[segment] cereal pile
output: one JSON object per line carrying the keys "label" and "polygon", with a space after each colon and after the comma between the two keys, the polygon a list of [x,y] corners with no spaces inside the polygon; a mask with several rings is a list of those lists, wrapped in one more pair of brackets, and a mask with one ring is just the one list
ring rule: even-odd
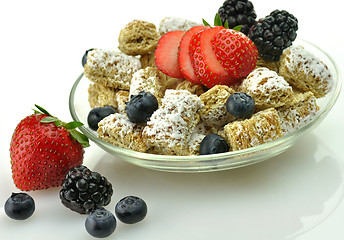
{"label": "cereal pile", "polygon": [[[84,67],[84,74],[92,83],[89,87],[89,101],[91,108],[100,108],[106,106],[112,106],[117,112],[104,118],[99,122],[97,131],[99,138],[116,146],[136,151],[156,154],[171,155],[198,155],[201,142],[208,134],[216,134],[224,139],[227,143],[230,151],[234,151],[252,147],[272,141],[301,128],[315,117],[319,109],[316,100],[324,96],[331,90],[332,76],[326,65],[319,59],[301,46],[292,45],[284,49],[278,61],[267,61],[259,55],[255,60],[257,65],[247,76],[229,84],[218,84],[210,88],[183,78],[176,78],[166,75],[156,66],[154,52],[162,35],[174,31],[185,31],[201,24],[178,18],[169,17],[162,20],[158,28],[152,23],[136,20],[129,23],[119,32],[119,51],[113,50],[94,49],[88,52],[87,61]],[[126,111],[127,103],[141,92],[146,92],[155,96],[158,102],[158,107],[146,122],[135,123],[129,120]],[[229,96],[238,92],[248,94],[254,101],[256,107],[251,117],[245,119],[234,116],[227,110],[226,103]]]}

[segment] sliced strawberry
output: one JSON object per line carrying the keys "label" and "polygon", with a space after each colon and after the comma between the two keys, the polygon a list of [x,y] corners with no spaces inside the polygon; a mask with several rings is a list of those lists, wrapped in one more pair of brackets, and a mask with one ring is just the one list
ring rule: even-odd
{"label": "sliced strawberry", "polygon": [[200,84],[200,83],[194,71],[194,70],[189,52],[189,46],[193,35],[198,32],[207,28],[209,27],[201,26],[196,26],[194,27],[193,27],[187,31],[185,33],[181,40],[179,47],[178,54],[178,61],[180,69],[185,79],[189,80],[191,82],[196,84]]}
{"label": "sliced strawberry", "polygon": [[193,66],[195,73],[201,84],[206,86],[206,87],[210,88],[216,85],[226,85],[230,84],[229,77],[228,73],[226,72],[224,68],[219,62],[213,50],[212,42],[214,35],[222,29],[225,29],[222,27],[215,27],[206,29],[193,35],[189,48]]}
{"label": "sliced strawberry", "polygon": [[255,68],[258,54],[258,50],[254,44],[247,36],[240,32],[232,29],[223,29],[214,36],[214,40],[212,41],[214,50],[216,54],[218,60],[226,70],[232,78],[240,78],[245,77]]}
{"label": "sliced strawberry", "polygon": [[178,48],[181,40],[185,32],[177,30],[178,31],[174,31],[168,32],[161,37],[158,43],[158,45],[155,51],[155,64],[160,71],[169,76],[175,78],[183,78],[183,74],[182,74],[178,65]]}

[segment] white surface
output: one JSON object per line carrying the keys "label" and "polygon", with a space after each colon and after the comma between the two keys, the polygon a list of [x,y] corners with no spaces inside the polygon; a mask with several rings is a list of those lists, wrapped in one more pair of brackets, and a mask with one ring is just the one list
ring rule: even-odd
{"label": "white surface", "polygon": [[[84,164],[106,176],[114,185],[114,195],[108,209],[113,211],[115,203],[126,195],[137,195],[145,200],[149,208],[147,218],[142,222],[135,225],[126,225],[119,222],[116,231],[109,239],[201,239],[272,240],[287,239],[304,240],[343,239],[344,205],[342,201],[344,184],[343,158],[343,93],[329,115],[313,133],[307,136],[285,153],[266,162],[239,169],[212,173],[192,174],[166,173],[140,168],[118,160],[101,150],[94,144],[86,150]],[[26,221],[11,221],[4,213],[3,206],[12,191],[17,191],[11,179],[9,150],[10,137],[19,120],[32,113],[33,104],[39,104],[66,121],[71,120],[68,107],[69,89],[82,71],[81,58],[85,50],[93,47],[104,48],[115,48],[119,31],[126,23],[134,19],[141,19],[157,23],[166,16],[176,16],[198,21],[203,17],[211,22],[215,13],[223,1],[205,1],[204,5],[196,4],[202,1],[186,0],[163,1],[163,7],[160,1],[58,1],[2,1],[0,5],[1,54],[0,58],[2,89],[0,96],[2,105],[0,123],[0,239],[92,239],[84,229],[85,217],[72,212],[60,204],[57,188],[51,190],[31,192],[36,202],[36,213]],[[299,36],[320,46],[336,60],[339,66],[344,65],[343,35],[341,31],[341,9],[334,0],[324,2],[290,1],[253,1],[259,18],[276,9],[285,9],[293,13],[299,20]]]}

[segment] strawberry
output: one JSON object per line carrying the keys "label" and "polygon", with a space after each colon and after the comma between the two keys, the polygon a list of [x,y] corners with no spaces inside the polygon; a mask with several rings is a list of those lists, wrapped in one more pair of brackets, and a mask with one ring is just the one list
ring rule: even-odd
{"label": "strawberry", "polygon": [[181,72],[183,74],[184,78],[195,84],[200,84],[200,83],[195,73],[192,65],[191,58],[189,52],[189,46],[193,35],[198,32],[207,28],[208,27],[202,26],[197,26],[193,27],[187,31],[186,31],[181,40],[180,43],[178,51],[178,61]]}
{"label": "strawberry", "polygon": [[230,85],[230,80],[229,75],[224,68],[217,59],[211,41],[217,32],[224,28],[220,26],[215,27],[206,29],[193,35],[189,48],[190,54],[192,61],[193,68],[197,77],[202,84],[209,88],[210,88],[216,85]]}
{"label": "strawberry", "polygon": [[158,69],[165,74],[171,77],[176,78],[183,78],[183,74],[182,74],[178,65],[178,48],[181,40],[185,32],[177,30],[178,31],[172,31],[165,34],[159,39],[157,47],[155,51],[155,64]]}
{"label": "strawberry", "polygon": [[76,130],[75,127],[80,127],[83,123],[75,122],[65,123],[54,117],[44,109],[36,105],[37,109],[35,113],[23,119],[17,126],[14,132],[11,140],[10,149],[12,176],[16,187],[24,191],[37,190],[60,186],[66,174],[70,168],[78,166],[82,164],[84,151],[83,147],[89,147],[88,138]]}
{"label": "strawberry", "polygon": [[229,74],[232,79],[238,79],[246,76],[255,68],[257,60],[258,52],[257,48],[254,44],[247,36],[240,32],[232,29],[222,29],[216,34],[212,40],[212,44],[218,60],[225,69]]}

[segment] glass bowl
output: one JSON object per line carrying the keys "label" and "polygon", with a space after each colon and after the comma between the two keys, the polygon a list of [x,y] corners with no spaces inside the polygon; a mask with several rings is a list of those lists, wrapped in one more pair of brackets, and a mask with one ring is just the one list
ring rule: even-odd
{"label": "glass bowl", "polygon": [[269,159],[285,151],[299,140],[303,136],[308,133],[317,126],[326,116],[334,105],[339,95],[341,88],[341,79],[339,70],[333,59],[325,52],[310,42],[303,40],[298,40],[293,43],[301,45],[318,57],[328,66],[334,77],[334,83],[332,91],[323,98],[317,100],[320,110],[315,118],[310,122],[299,130],[268,143],[242,150],[224,153],[208,155],[180,156],[172,156],[143,153],[125,149],[112,145],[98,138],[97,133],[89,128],[87,124],[87,115],[91,109],[88,102],[88,88],[91,82],[81,74],[77,79],[72,88],[70,94],[69,102],[70,112],[74,121],[79,121],[86,124],[79,129],[91,140],[106,151],[114,156],[114,159],[120,159],[139,166],[162,171],[181,172],[198,172],[215,171],[236,168],[245,166]]}

